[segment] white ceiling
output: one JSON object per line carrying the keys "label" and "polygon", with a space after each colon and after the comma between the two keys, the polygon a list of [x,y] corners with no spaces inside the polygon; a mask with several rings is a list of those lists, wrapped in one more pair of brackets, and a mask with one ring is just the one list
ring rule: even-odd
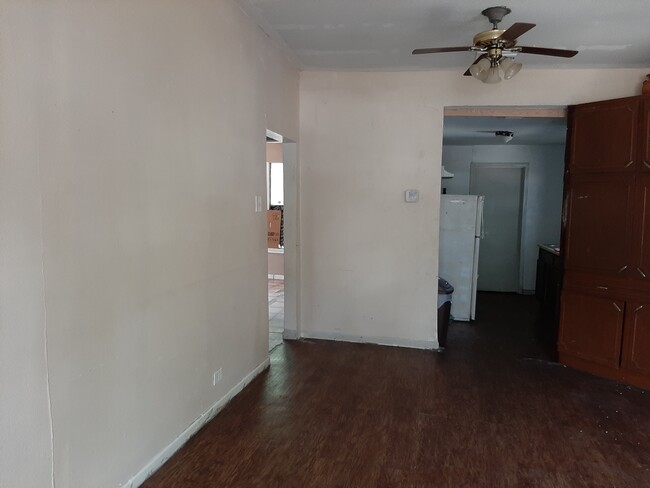
{"label": "white ceiling", "polygon": [[[471,45],[474,34],[491,28],[491,24],[480,13],[484,8],[497,5],[491,0],[238,0],[244,9],[269,35],[285,42],[302,69],[357,70],[413,70],[464,69],[475,60],[472,52],[432,54],[413,56],[410,51],[417,48]],[[650,67],[650,0],[517,0],[511,0],[508,6],[513,10],[499,26],[504,29],[516,22],[534,22],[538,26],[520,38],[519,45],[571,49],[580,50],[576,57],[569,59],[524,54],[517,57],[526,67],[555,68]]]}
{"label": "white ceiling", "polygon": [[566,131],[567,123],[565,118],[536,118],[456,116],[455,117],[444,117],[443,140],[444,145],[498,145],[503,143],[495,136],[494,131],[510,131],[514,133],[513,139],[507,145],[537,145],[564,144],[566,139]]}

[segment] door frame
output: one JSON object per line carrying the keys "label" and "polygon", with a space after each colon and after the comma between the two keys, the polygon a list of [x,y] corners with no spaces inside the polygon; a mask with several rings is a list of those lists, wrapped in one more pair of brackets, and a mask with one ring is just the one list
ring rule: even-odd
{"label": "door frame", "polygon": [[520,226],[519,239],[519,260],[518,293],[523,294],[524,290],[525,262],[525,255],[524,244],[526,241],[526,233],[525,220],[527,207],[529,162],[507,163],[487,163],[472,161],[470,164],[470,180],[469,184],[470,194],[477,194],[475,190],[476,182],[476,176],[475,172],[477,167],[485,169],[519,169],[523,170],[523,176],[521,190],[521,200],[520,204],[521,212],[519,226]]}
{"label": "door frame", "polygon": [[297,143],[286,138],[283,141],[284,206],[284,324],[283,339],[293,340],[301,338],[300,279],[301,275],[300,238],[300,195],[299,184],[300,180]]}

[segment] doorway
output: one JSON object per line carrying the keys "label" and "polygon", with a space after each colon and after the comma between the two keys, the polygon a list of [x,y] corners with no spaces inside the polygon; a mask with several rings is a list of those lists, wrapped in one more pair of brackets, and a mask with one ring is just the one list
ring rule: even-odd
{"label": "doorway", "polygon": [[284,322],[284,203],[284,180],[282,136],[267,133],[266,144],[266,191],[267,227],[268,295],[269,330],[269,352],[283,342]]}
{"label": "doorway", "polygon": [[[299,213],[298,209],[299,195],[299,180],[297,150],[297,144],[277,133],[266,130],[267,152],[266,162],[267,204],[267,252],[269,339],[269,351],[288,339],[296,339],[300,337],[299,305],[300,275],[299,242]],[[274,228],[269,227],[274,218]]]}
{"label": "doorway", "polygon": [[521,258],[522,236],[524,229],[522,219],[525,214],[526,186],[528,167],[527,163],[480,164],[472,163],[470,169],[470,193],[485,196],[482,237],[478,267],[478,281],[477,290],[482,291],[507,292],[522,292],[524,264]]}

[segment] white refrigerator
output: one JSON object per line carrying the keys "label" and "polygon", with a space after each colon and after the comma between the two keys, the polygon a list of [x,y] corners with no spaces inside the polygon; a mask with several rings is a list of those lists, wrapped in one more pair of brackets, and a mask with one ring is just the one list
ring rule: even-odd
{"label": "white refrigerator", "polygon": [[467,321],[475,319],[479,251],[482,234],[483,207],[484,197],[473,195],[441,195],[439,262],[439,276],[447,280],[454,288],[452,299],[451,314],[455,320]]}

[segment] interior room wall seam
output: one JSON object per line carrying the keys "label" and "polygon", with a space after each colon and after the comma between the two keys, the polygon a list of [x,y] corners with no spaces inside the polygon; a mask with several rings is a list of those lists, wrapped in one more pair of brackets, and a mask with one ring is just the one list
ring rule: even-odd
{"label": "interior room wall seam", "polygon": [[40,240],[42,289],[43,305],[43,323],[44,345],[46,388],[47,408],[50,431],[50,454],[51,484],[52,488],[56,488],[55,473],[54,431],[53,420],[51,391],[50,372],[50,366],[48,350],[47,303],[46,292],[47,294],[45,264],[45,251],[44,224],[43,220],[44,210],[44,205],[43,186],[41,174],[40,153],[38,153],[37,170],[38,189],[40,197]]}

